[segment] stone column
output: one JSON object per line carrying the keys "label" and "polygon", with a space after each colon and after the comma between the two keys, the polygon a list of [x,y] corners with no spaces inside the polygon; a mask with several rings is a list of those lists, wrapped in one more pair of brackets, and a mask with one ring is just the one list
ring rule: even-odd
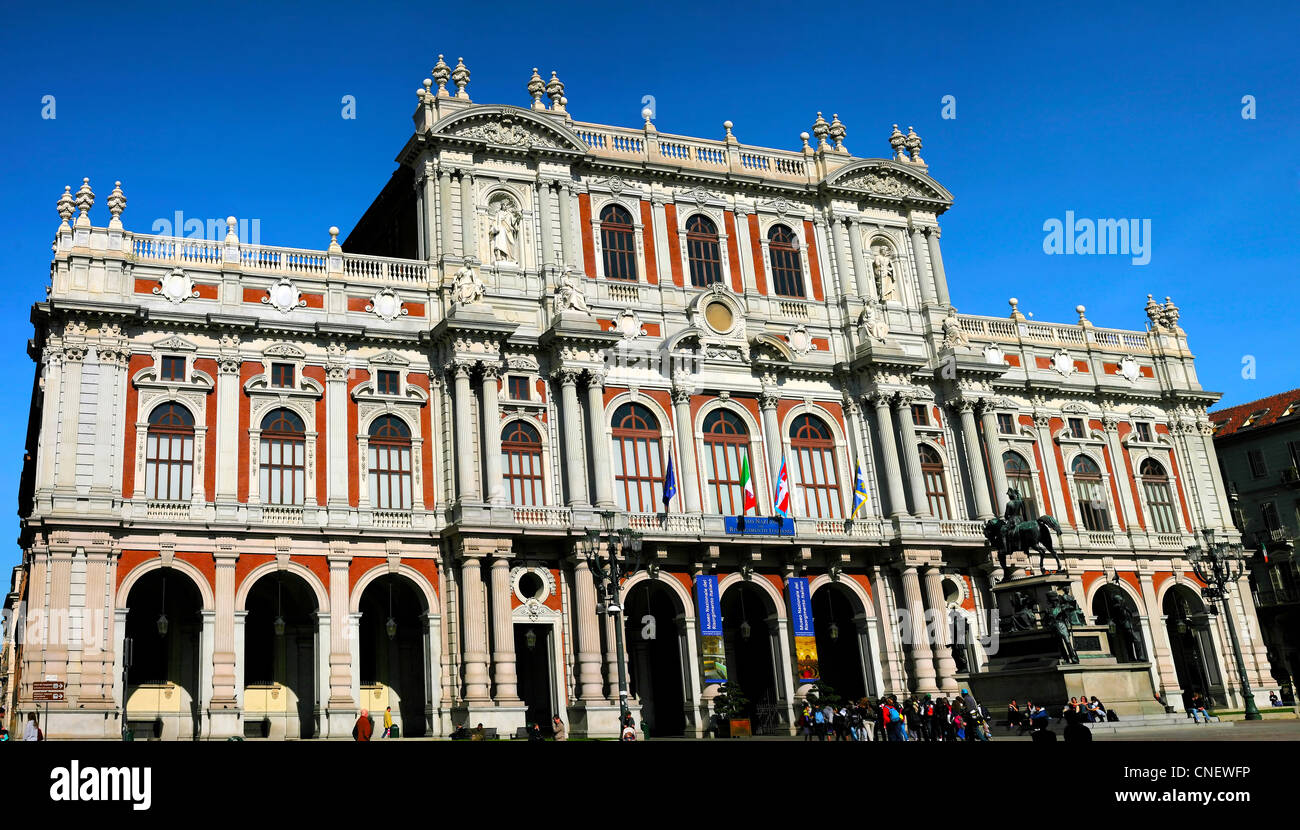
{"label": "stone column", "polygon": [[835,262],[839,280],[840,290],[846,294],[851,295],[855,288],[855,280],[850,264],[849,244],[848,235],[845,230],[845,221],[837,217],[831,217],[831,233],[834,244],[835,254]]}
{"label": "stone column", "polygon": [[903,657],[896,643],[898,633],[893,627],[897,621],[897,608],[893,601],[893,593],[888,584],[888,573],[878,565],[871,565],[868,569],[871,587],[871,592],[879,634],[878,640],[881,648],[881,665],[884,676],[880,680],[879,694],[903,694],[906,690],[905,671],[903,665]]}
{"label": "stone column", "polygon": [[901,393],[894,399],[894,409],[897,414],[903,448],[903,460],[913,501],[913,513],[918,516],[930,516],[930,511],[926,497],[920,462],[918,443],[910,405],[916,400],[911,393]]}
{"label": "stone column", "polygon": [[504,491],[502,469],[501,424],[498,381],[502,367],[497,365],[485,364],[483,368],[482,383],[482,427],[483,431],[485,488],[488,502],[494,505],[504,505],[507,501]]}
{"label": "stone column", "polygon": [[85,587],[84,614],[82,624],[81,673],[78,703],[103,705],[111,702],[113,625],[107,600],[108,575],[112,552],[96,545],[85,550]]}
{"label": "stone column", "polygon": [[702,513],[702,502],[698,474],[695,439],[689,404],[693,392],[692,388],[675,382],[672,391],[675,427],[679,447],[677,475],[681,483],[681,488],[687,513]]}
{"label": "stone column", "polygon": [[925,242],[922,227],[914,224],[911,228],[911,240],[914,260],[923,305],[934,304],[937,299],[934,284],[929,277],[924,263],[925,251]]}
{"label": "stone column", "polygon": [[419,185],[422,198],[421,210],[423,238],[423,256],[427,260],[436,258],[437,240],[435,203],[436,199],[435,172],[431,163],[426,162],[423,169],[423,175],[420,180]]}
{"label": "stone column", "polygon": [[470,379],[471,366],[465,363],[456,363],[452,368],[454,379],[454,432],[455,436],[458,495],[460,502],[476,502],[481,498],[475,473],[471,404],[472,389]]}
{"label": "stone column", "polygon": [[494,645],[492,656],[496,689],[496,702],[500,705],[520,705],[518,694],[511,597],[510,560],[504,556],[498,556],[493,559],[491,570],[491,595]]}
{"label": "stone column", "polygon": [[940,691],[936,681],[936,669],[925,623],[924,606],[916,565],[904,565],[901,571],[904,593],[905,605],[908,615],[905,631],[910,633],[911,647],[910,656],[914,691],[920,694],[928,693],[936,696]]}
{"label": "stone column", "polygon": [[575,244],[573,238],[573,226],[571,184],[567,182],[560,182],[558,192],[559,203],[560,207],[559,212],[561,232],[561,266],[570,266],[575,264]]}
{"label": "stone column", "polygon": [[925,588],[929,607],[935,616],[935,667],[938,685],[947,694],[956,694],[960,689],[955,678],[956,664],[951,652],[951,646],[948,639],[947,606],[943,593],[941,573],[936,565],[930,565],[925,570]]}
{"label": "stone column", "polygon": [[[349,567],[352,559],[346,544],[331,545],[327,558],[329,570],[329,602],[330,636],[328,709],[351,714],[359,706],[353,695],[353,671],[350,636],[349,587]],[[218,632],[224,624],[230,626],[230,646],[235,646],[233,603],[234,559],[218,564],[218,580],[222,579],[221,572],[223,568],[227,569],[227,577],[231,582],[231,619],[227,624],[217,620]],[[218,681],[214,672],[214,686]]]}
{"label": "stone column", "polygon": [[[215,574],[215,605],[212,686],[210,709],[233,709],[238,706],[236,664],[235,619],[236,566],[239,555],[233,539],[220,539],[214,552]],[[346,593],[346,584],[348,559],[345,555],[337,566],[334,559],[329,559],[332,593],[335,587],[334,574],[336,567],[343,579],[341,589]],[[335,689],[333,663],[331,658],[330,690],[332,699]],[[334,635],[330,643],[331,657],[337,652]]]}
{"label": "stone column", "polygon": [[950,408],[958,412],[976,508],[977,517],[981,519],[991,519],[994,515],[988,488],[988,478],[981,451],[972,402],[966,400],[951,402]]}
{"label": "stone column", "polygon": [[346,349],[342,344],[335,343],[331,345],[332,359],[326,369],[326,388],[325,392],[327,428],[325,462],[327,478],[327,506],[330,511],[346,511],[349,507],[349,478],[348,449],[349,435],[348,424],[347,365],[340,357]]}
{"label": "stone column", "polygon": [[43,399],[42,403],[41,426],[38,438],[36,477],[36,489],[38,493],[47,493],[55,484],[55,456],[59,434],[63,354],[61,349],[46,347],[43,354],[45,365],[41,386]]}
{"label": "stone column", "polygon": [[876,291],[874,277],[871,268],[866,259],[862,243],[862,229],[859,224],[851,222],[847,230],[855,277],[857,293],[864,301],[871,302],[876,300]]}
{"label": "stone column", "polygon": [[568,487],[568,505],[585,507],[589,505],[587,487],[587,478],[582,443],[582,421],[576,388],[579,371],[572,369],[560,369],[552,374],[561,384],[561,426],[563,431],[566,475]]}
{"label": "stone column", "polygon": [[48,553],[49,571],[49,600],[45,631],[48,637],[45,647],[45,673],[55,675],[57,680],[67,680],[70,619],[71,571],[75,549],[71,546],[51,545]]}
{"label": "stone column", "polygon": [[978,406],[982,422],[986,450],[993,483],[993,507],[995,515],[1001,515],[1007,490],[1009,489],[1003,457],[1003,451],[998,425],[995,405],[988,399],[982,399]]}
{"label": "stone column", "polygon": [[596,610],[597,596],[593,577],[585,557],[577,555],[573,557],[575,584],[575,601],[574,614],[577,632],[578,698],[590,703],[603,699],[599,626],[599,622]]}
{"label": "stone column", "polygon": [[57,458],[56,487],[75,491],[78,444],[79,440],[78,431],[80,415],[81,382],[85,349],[84,345],[65,345],[63,352],[63,387],[61,397],[60,425]]}
{"label": "stone column", "polygon": [[[98,373],[97,405],[95,420],[95,447],[92,489],[111,497],[115,490],[120,493],[120,471],[115,469],[121,458],[115,458],[116,444],[121,425],[118,419],[119,411],[124,418],[126,408],[116,394],[119,387],[119,379],[124,374],[129,356],[120,343],[106,343],[97,347]],[[193,483],[193,491],[196,496],[202,494],[203,482],[197,475]],[[205,463],[211,463],[211,459],[205,459]]]}
{"label": "stone column", "polygon": [[1118,420],[1110,414],[1103,414],[1102,424],[1112,465],[1111,475],[1119,493],[1122,518],[1126,530],[1131,534],[1139,533],[1143,530],[1138,526],[1132,489],[1130,485],[1131,477],[1124,458],[1123,449],[1118,438]]}
{"label": "stone column", "polygon": [[609,429],[604,416],[604,406],[603,387],[605,378],[603,372],[589,372],[587,387],[587,416],[591,454],[593,461],[593,474],[596,506],[605,509],[612,509],[615,505],[610,454]]}
{"label": "stone column", "polygon": [[[760,394],[761,419],[763,428],[765,448],[768,458],[770,496],[774,499],[777,486],[784,449],[777,411],[779,396],[775,387],[764,387]],[[760,505],[763,499],[759,496]]]}
{"label": "stone column", "polygon": [[1180,682],[1174,665],[1162,608],[1157,602],[1152,572],[1139,570],[1138,578],[1151,636],[1150,641],[1147,645],[1152,653],[1148,655],[1157,673],[1159,685],[1157,691],[1163,691],[1166,695],[1166,702],[1175,706],[1180,705],[1175,695],[1180,689]]}
{"label": "stone column", "polygon": [[216,430],[216,457],[208,462],[216,465],[215,500],[218,504],[227,504],[233,509],[237,501],[239,469],[238,443],[240,438],[239,421],[240,368],[241,362],[237,354],[222,354],[218,360],[217,399],[217,424],[209,424],[207,428]]}
{"label": "stone column", "polygon": [[462,169],[460,173],[461,193],[461,257],[470,257],[476,255],[476,210],[473,177],[469,169]]}
{"label": "stone column", "polygon": [[1048,483],[1048,492],[1043,495],[1052,502],[1044,511],[1064,522],[1067,513],[1066,508],[1066,498],[1062,491],[1060,475],[1056,465],[1055,452],[1050,430],[1050,416],[1045,413],[1035,412],[1033,416],[1038,447],[1044,474]]}
{"label": "stone column", "polygon": [[451,172],[445,168],[440,168],[438,178],[440,233],[438,253],[440,257],[452,254],[454,237],[453,224],[453,216],[452,181]]}
{"label": "stone column", "polygon": [[[1211,524],[1207,516],[1207,524],[1218,529],[1232,530],[1233,526],[1229,512],[1229,501],[1225,491],[1213,439],[1213,425],[1205,418],[1197,422],[1196,427],[1206,459],[1205,469],[1208,470],[1211,487],[1214,495],[1214,512],[1218,524]],[[1270,685],[1274,682],[1270,676],[1264,680]]]}
{"label": "stone column", "polygon": [[885,468],[884,473],[890,500],[890,517],[899,517],[908,515],[906,499],[898,456],[897,445],[890,405],[890,394],[877,391],[865,396],[875,410],[877,429]]}
{"label": "stone column", "polygon": [[555,263],[555,253],[552,224],[552,181],[541,180],[537,184],[538,215],[541,232],[542,256],[539,264],[543,266]]}
{"label": "stone column", "polygon": [[464,676],[465,691],[464,698],[467,702],[483,702],[489,700],[489,679],[487,669],[487,638],[483,587],[479,557],[466,554],[462,560],[462,577],[461,581],[464,612],[462,621]]}
{"label": "stone column", "polygon": [[940,229],[936,226],[926,230],[926,234],[935,290],[937,299],[940,304],[946,306],[950,305],[950,300],[944,267],[939,243]]}

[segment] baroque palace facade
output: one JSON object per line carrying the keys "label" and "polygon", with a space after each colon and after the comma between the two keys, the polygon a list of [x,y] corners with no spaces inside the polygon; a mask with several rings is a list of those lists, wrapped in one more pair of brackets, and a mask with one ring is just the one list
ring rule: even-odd
{"label": "baroque palace facade", "polygon": [[[1114,640],[1117,659],[1147,661],[1153,684],[1173,704],[1195,689],[1240,706],[1223,617],[1207,614],[1184,550],[1207,528],[1234,535],[1204,409],[1218,397],[1201,389],[1174,303],[1149,301],[1144,332],[1074,324],[1035,323],[1022,315],[958,315],[950,302],[937,222],[953,198],[929,173],[916,132],[893,129],[888,159],[851,156],[840,120],[819,117],[794,152],[745,146],[732,133],[706,140],[574,121],[560,80],[532,74],[527,107],[474,104],[467,69],[441,59],[422,89],[397,171],[342,245],[335,228],[324,251],[270,247],[241,240],[232,216],[223,241],[156,236],[126,230],[121,184],[106,198],[110,222],[93,225],[90,182],[61,196],[48,298],[34,305],[30,353],[37,365],[22,501],[25,629],[12,674],[13,712],[40,711],[50,737],[116,737],[127,720],[160,736],[348,737],[360,709],[392,709],[403,735],[444,735],[468,721],[507,730],[559,714],[577,734],[613,735],[619,694],[614,617],[599,614],[596,580],[582,552],[591,528],[640,532],[642,567],[621,587],[633,706],[658,734],[703,732],[722,663],[758,722],[787,730],[807,679],[796,659],[789,584],[806,577],[821,679],[844,696],[954,692],[994,649],[989,588],[998,578],[982,530],[1015,485],[1037,513],[1056,515],[1072,588],[1089,621],[1136,620]],[[1246,590],[1232,595],[1252,687],[1266,690],[1270,671]],[[717,578],[724,653],[703,653],[696,576]],[[792,489],[791,520],[771,521],[773,494],[784,464]],[[738,529],[742,467],[751,467],[758,507]],[[33,701],[35,681],[66,681],[64,701]],[[850,521],[858,467],[869,499]],[[927,613],[963,622],[919,633]],[[670,460],[677,493],[662,499]]]}

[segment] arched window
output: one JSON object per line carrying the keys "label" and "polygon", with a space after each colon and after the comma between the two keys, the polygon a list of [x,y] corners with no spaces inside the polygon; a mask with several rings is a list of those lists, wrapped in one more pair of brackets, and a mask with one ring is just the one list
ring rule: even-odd
{"label": "arched window", "polygon": [[412,505],[412,448],[410,431],[406,423],[396,416],[384,415],[375,419],[370,428],[368,444],[368,479],[371,508],[383,510],[410,510]]}
{"label": "arched window", "polygon": [[1169,479],[1164,467],[1155,459],[1147,458],[1141,464],[1139,469],[1143,490],[1147,504],[1147,509],[1156,532],[1170,534],[1180,532]]}
{"label": "arched window", "polygon": [[[1024,499],[1025,505],[1025,514],[1029,520],[1037,519],[1039,512],[1036,499],[1036,491],[1033,474],[1029,464],[1023,456],[1013,451],[1008,451],[1003,453],[1003,461],[1008,487],[1016,489]],[[999,494],[997,498],[1002,499],[1006,494]]]}
{"label": "arched window", "polygon": [[259,464],[259,492],[264,503],[276,505],[300,505],[304,503],[305,491],[305,424],[299,415],[287,408],[278,408],[266,415],[261,424]]}
{"label": "arched window", "polygon": [[952,518],[949,508],[944,472],[944,465],[938,452],[932,447],[926,444],[920,444],[919,449],[922,475],[928,506],[932,516],[943,521]]}
{"label": "arched window", "polygon": [[659,427],[656,417],[644,406],[636,403],[626,403],[617,408],[612,419],[612,436],[614,444],[613,463],[616,482],[616,498],[620,509],[632,512],[658,512],[662,504],[662,462]]}
{"label": "arched window", "polygon": [[1093,531],[1111,531],[1107,501],[1100,469],[1094,460],[1084,455],[1079,455],[1072,463],[1071,468],[1073,475],[1077,503],[1081,519],[1086,530]]}
{"label": "arched window", "polygon": [[801,298],[805,297],[801,262],[797,238],[791,229],[783,225],[775,225],[768,231],[770,265],[773,279],[773,290],[778,295]]}
{"label": "arched window", "polygon": [[149,500],[186,501],[191,499],[194,444],[194,419],[189,410],[178,404],[169,402],[157,406],[150,414],[147,434],[145,495]]}
{"label": "arched window", "polygon": [[611,204],[601,212],[601,238],[604,262],[604,273],[607,278],[632,281],[637,280],[637,271],[635,257],[635,238],[632,217],[621,205]]}
{"label": "arched window", "polygon": [[[703,422],[706,480],[711,510],[722,515],[739,515],[744,507],[741,480],[741,463],[748,450],[748,430],[742,418],[731,410],[717,409],[707,415]],[[750,470],[753,476],[754,465],[751,461]]]}
{"label": "arched window", "polygon": [[719,283],[723,281],[720,243],[716,224],[705,216],[695,213],[686,222],[686,240],[688,261],[692,286],[705,287],[713,283]]}
{"label": "arched window", "polygon": [[536,428],[523,420],[513,420],[502,429],[502,466],[505,485],[511,504],[522,506],[541,506],[545,504],[542,474],[542,444],[540,435]]}
{"label": "arched window", "polygon": [[794,464],[790,473],[802,496],[807,517],[841,519],[842,511],[832,433],[824,421],[812,415],[803,414],[795,417],[790,428],[791,447]]}

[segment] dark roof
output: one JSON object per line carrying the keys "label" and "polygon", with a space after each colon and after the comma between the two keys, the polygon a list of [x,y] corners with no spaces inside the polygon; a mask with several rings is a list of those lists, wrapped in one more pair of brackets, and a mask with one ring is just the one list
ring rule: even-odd
{"label": "dark roof", "polygon": [[[1251,431],[1275,424],[1288,408],[1292,410],[1285,421],[1300,420],[1300,389],[1294,389],[1261,399],[1208,413],[1209,418],[1216,428],[1214,438],[1219,439],[1246,431]],[[1250,420],[1253,414],[1254,418],[1247,426],[1246,421]]]}

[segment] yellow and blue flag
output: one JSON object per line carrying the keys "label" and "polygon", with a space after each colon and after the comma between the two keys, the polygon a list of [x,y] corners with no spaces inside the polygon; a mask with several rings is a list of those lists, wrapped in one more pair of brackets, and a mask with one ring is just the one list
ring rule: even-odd
{"label": "yellow and blue flag", "polygon": [[856,466],[856,477],[854,493],[854,500],[852,512],[850,518],[854,519],[858,518],[859,513],[866,504],[869,498],[867,488],[864,472],[860,461]]}

